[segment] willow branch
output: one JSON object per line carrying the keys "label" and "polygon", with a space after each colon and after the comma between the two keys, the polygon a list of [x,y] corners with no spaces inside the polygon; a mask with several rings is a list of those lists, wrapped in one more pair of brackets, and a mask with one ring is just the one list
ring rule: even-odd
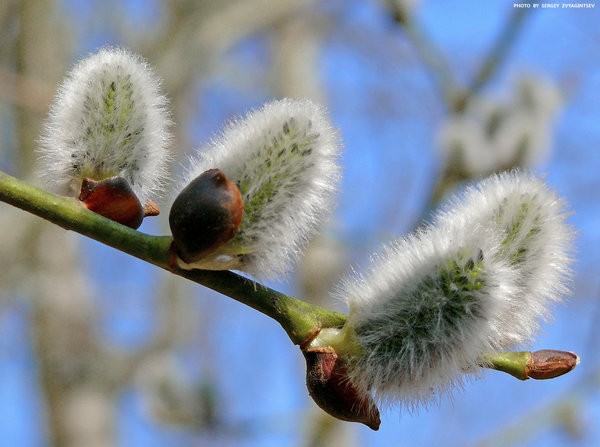
{"label": "willow branch", "polygon": [[[45,219],[66,229],[76,232],[223,294],[255,309],[279,322],[295,344],[301,344],[323,327],[342,327],[347,319],[344,315],[288,296],[237,274],[227,271],[181,270],[172,261],[171,236],[153,236],[132,229],[112,221],[90,211],[79,204],[77,200],[52,194],[8,175],[0,171],[0,200]],[[559,351],[539,351],[534,353],[524,352],[488,354],[482,367],[499,370],[523,380],[527,378],[552,378],[572,370],[580,360],[575,354]]]}
{"label": "willow branch", "polygon": [[0,172],[0,200],[43,218],[68,230],[74,231],[159,267],[230,297],[255,309],[279,322],[294,343],[299,344],[306,340],[314,331],[324,327],[341,327],[346,319],[344,315],[295,299],[237,274],[223,271],[219,272],[195,270],[188,271],[180,269],[170,262],[172,237],[168,236],[153,236],[129,228],[109,220],[82,207],[76,200],[50,193]]}

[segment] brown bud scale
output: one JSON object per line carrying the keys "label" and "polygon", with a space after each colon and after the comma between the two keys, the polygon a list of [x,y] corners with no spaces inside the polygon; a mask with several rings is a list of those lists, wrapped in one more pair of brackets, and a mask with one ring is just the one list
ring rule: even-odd
{"label": "brown bud scale", "polygon": [[109,219],[134,229],[139,227],[144,217],[144,210],[139,200],[128,183],[124,178],[117,176],[98,181],[86,178],[82,183],[79,199],[82,204],[88,209]]}
{"label": "brown bud scale", "polygon": [[157,204],[152,199],[148,199],[144,205],[143,207],[143,211],[144,217],[155,216],[161,215],[160,214],[160,210]]}
{"label": "brown bud scale", "polygon": [[333,348],[329,347],[304,348],[303,352],[307,365],[306,381],[309,394],[319,407],[335,418],[345,421],[362,423],[374,430],[378,430],[380,425],[379,411],[370,395],[361,393],[349,380],[347,366],[344,360],[338,356]]}
{"label": "brown bud scale", "polygon": [[571,352],[552,350],[541,350],[532,353],[530,364],[528,366],[528,377],[539,380],[550,379],[563,375],[573,370],[579,362],[579,357],[575,354]]}

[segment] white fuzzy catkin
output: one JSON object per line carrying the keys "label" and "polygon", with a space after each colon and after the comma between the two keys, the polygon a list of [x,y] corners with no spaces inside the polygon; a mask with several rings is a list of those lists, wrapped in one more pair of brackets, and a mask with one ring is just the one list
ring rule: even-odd
{"label": "white fuzzy catkin", "polygon": [[464,221],[489,222],[496,225],[495,229],[502,237],[496,256],[509,264],[517,273],[518,296],[514,299],[507,318],[511,323],[503,328],[500,342],[506,349],[530,340],[539,328],[539,319],[549,317],[548,305],[553,301],[559,301],[568,291],[567,284],[571,273],[570,269],[573,231],[566,221],[565,203],[542,181],[526,173],[509,172],[493,176],[466,190],[462,200],[450,200],[445,212],[439,214],[436,224],[443,225],[459,219]]}
{"label": "white fuzzy catkin", "polygon": [[168,158],[168,146],[171,139],[169,128],[171,124],[170,115],[167,110],[167,99],[160,91],[160,80],[141,57],[126,50],[118,48],[104,48],[79,62],[70,72],[59,89],[44,127],[40,143],[40,174],[45,183],[65,194],[78,196],[83,177],[98,180],[118,175],[126,179],[142,203],[159,192],[163,188]]}
{"label": "white fuzzy catkin", "polygon": [[297,257],[308,239],[330,213],[333,195],[337,188],[340,172],[337,161],[339,154],[339,140],[324,109],[308,100],[283,99],[272,102],[229,124],[218,138],[199,152],[185,178],[184,186],[208,169],[217,168],[223,171],[227,177],[239,187],[244,203],[242,223],[239,230],[229,245],[240,248],[240,253],[234,253],[223,258],[235,257],[235,263],[227,267],[247,272],[265,278],[274,278],[283,273]]}
{"label": "white fuzzy catkin", "polygon": [[506,350],[531,340],[542,318],[547,317],[550,302],[560,300],[565,292],[570,273],[569,268],[572,231],[566,223],[563,202],[542,182],[527,174],[507,173],[491,177],[470,188],[439,214],[432,225],[394,243],[374,259],[370,272],[364,277],[345,279],[339,291],[348,301],[350,312],[348,323],[363,349],[363,355],[352,362],[351,379],[365,392],[372,391],[381,399],[392,402],[398,400],[410,406],[462,382],[463,373],[478,371],[483,353]]}

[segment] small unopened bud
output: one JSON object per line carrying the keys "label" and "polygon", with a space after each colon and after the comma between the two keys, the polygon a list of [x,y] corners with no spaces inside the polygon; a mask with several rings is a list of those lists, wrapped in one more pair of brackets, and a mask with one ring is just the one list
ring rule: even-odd
{"label": "small unopened bud", "polygon": [[144,208],[128,183],[123,177],[111,177],[106,179],[98,181],[87,178],[83,180],[79,197],[80,202],[88,209],[109,219],[135,229],[139,227],[145,215]]}
{"label": "small unopened bud", "polygon": [[157,204],[152,199],[148,199],[144,205],[143,209],[144,217],[154,216],[158,216],[160,214],[160,210]]}
{"label": "small unopened bud", "polygon": [[378,430],[380,425],[379,411],[370,395],[361,393],[349,380],[346,362],[340,358],[332,347],[315,347],[302,349],[307,365],[307,371],[306,378],[308,391],[315,403],[322,409],[335,418],[345,421],[363,423],[373,430]]}
{"label": "small unopened bud", "polygon": [[573,370],[579,363],[579,357],[575,354],[571,352],[552,350],[542,350],[531,353],[531,361],[528,366],[527,377],[539,380],[550,379],[563,375]]}
{"label": "small unopened bud", "polygon": [[232,238],[236,233],[241,223],[243,211],[243,201],[238,187],[227,178],[223,172],[218,169],[211,169],[204,172],[185,187],[174,201],[169,216],[169,222],[177,255],[186,263],[197,261],[212,253]]}

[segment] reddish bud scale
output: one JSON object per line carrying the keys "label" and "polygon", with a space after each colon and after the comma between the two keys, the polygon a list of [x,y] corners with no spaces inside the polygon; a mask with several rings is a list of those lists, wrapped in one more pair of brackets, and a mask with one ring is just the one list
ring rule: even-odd
{"label": "reddish bud scale", "polygon": [[319,347],[317,348],[305,348],[303,352],[307,365],[306,381],[309,394],[319,407],[335,418],[346,421],[363,423],[373,430],[378,430],[380,425],[379,412],[370,395],[362,395],[350,381],[348,377],[347,367],[344,361],[338,356],[332,347]]}
{"label": "reddish bud scale", "polygon": [[143,210],[144,217],[153,216],[157,216],[161,213],[160,212],[158,205],[153,201],[154,200],[148,199],[144,205]]}
{"label": "reddish bud scale", "polygon": [[182,190],[173,203],[169,216],[169,222],[173,237],[173,243],[178,255],[184,262],[189,263],[199,260],[211,253],[230,240],[236,233],[241,223],[243,211],[243,201],[238,187],[225,176],[223,172],[218,169],[210,169],[199,176],[191,182]]}
{"label": "reddish bud scale", "polygon": [[139,227],[144,217],[144,208],[126,180],[121,177],[112,177],[98,181],[86,178],[83,180],[79,198],[80,202],[88,209],[109,219],[134,229]]}
{"label": "reddish bud scale", "polygon": [[541,350],[532,353],[530,362],[528,366],[527,377],[539,380],[550,379],[563,375],[573,370],[579,362],[579,357],[574,353],[565,351],[549,350]]}

